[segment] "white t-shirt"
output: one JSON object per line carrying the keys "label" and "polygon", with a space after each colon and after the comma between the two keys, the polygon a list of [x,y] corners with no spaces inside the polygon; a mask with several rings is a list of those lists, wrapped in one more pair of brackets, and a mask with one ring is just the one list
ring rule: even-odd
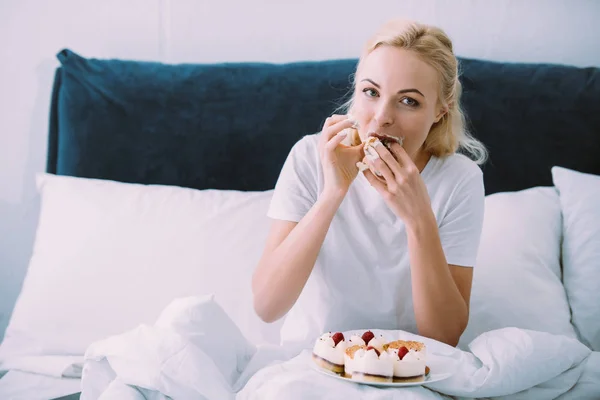
{"label": "white t-shirt", "polygon": [[[281,344],[311,347],[315,339],[324,332],[357,329],[399,329],[417,333],[412,301],[411,276],[405,224],[389,209],[380,195],[361,173],[352,184],[331,224],[313,270],[300,296],[285,318],[281,332]],[[484,203],[484,189],[482,172],[478,165],[464,155],[457,154],[444,158],[431,157],[421,175],[427,187],[446,259],[449,264],[471,267],[475,265],[483,219]],[[276,185],[268,213],[270,218],[298,222],[312,208],[323,188],[323,176],[318,149],[319,134],[306,135],[294,145],[283,167]]]}

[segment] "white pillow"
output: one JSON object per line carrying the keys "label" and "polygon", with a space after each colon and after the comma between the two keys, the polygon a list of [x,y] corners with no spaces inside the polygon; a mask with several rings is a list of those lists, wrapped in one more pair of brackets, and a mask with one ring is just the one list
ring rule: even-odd
{"label": "white pillow", "polygon": [[573,323],[581,341],[596,351],[600,351],[600,176],[583,173],[555,166],[552,170],[554,184],[558,190],[564,221],[564,240],[562,245],[563,255],[563,280],[570,303]]}
{"label": "white pillow", "polygon": [[480,334],[490,330],[506,327],[516,327],[575,337],[575,332],[570,322],[570,310],[560,276],[560,248],[562,229],[560,203],[555,189],[550,187],[538,187],[516,192],[497,193],[486,197],[483,228],[477,262],[474,271],[469,324],[459,343],[460,348],[466,348],[469,342]]}
{"label": "white pillow", "polygon": [[260,257],[269,226],[266,213],[273,191],[251,192],[208,190],[201,191],[171,186],[129,184],[109,181],[40,174],[37,181],[41,197],[40,219],[28,272],[0,349],[0,360],[22,355],[83,355],[88,345],[94,341],[134,328],[143,323],[153,324],[167,305],[175,298],[211,294],[240,328],[244,335],[255,344],[266,342],[277,343],[280,323],[264,324],[253,312],[250,281],[252,273]]}

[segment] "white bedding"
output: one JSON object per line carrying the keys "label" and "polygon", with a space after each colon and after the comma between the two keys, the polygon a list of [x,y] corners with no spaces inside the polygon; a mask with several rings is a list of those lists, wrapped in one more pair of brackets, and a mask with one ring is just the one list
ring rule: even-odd
{"label": "white bedding", "polygon": [[[555,188],[538,188],[512,193],[500,193],[487,197],[481,252],[474,278],[470,320],[458,350],[432,341],[428,346],[461,362],[453,378],[434,385],[385,391],[325,377],[312,370],[305,351],[264,344],[278,342],[278,324],[264,324],[254,315],[249,283],[270,225],[265,215],[271,192],[196,191],[181,188],[137,185],[48,175],[39,179],[43,192],[42,217],[26,282],[0,350],[0,369],[14,370],[0,381],[0,399],[37,398],[48,387],[61,388],[63,384],[82,386],[84,399],[202,399],[337,398],[448,398],[475,397],[587,399],[600,399],[600,357],[580,343],[571,324],[570,308],[562,281],[561,254],[563,210]],[[588,267],[585,283],[596,282]],[[200,293],[215,293],[205,297],[184,297]],[[78,369],[87,348],[84,370]],[[60,378],[83,375],[81,381]],[[78,354],[82,357],[51,355]]]}
{"label": "white bedding", "polygon": [[80,392],[81,380],[74,378],[60,378],[42,374],[15,370],[11,370],[0,379],[0,399],[7,400],[47,400],[69,395]]}
{"label": "white bedding", "polygon": [[567,392],[557,398],[557,400],[596,400],[600,399],[600,352],[594,350],[586,359],[583,371],[583,373],[574,387],[573,387]]}
{"label": "white bedding", "polygon": [[[172,399],[308,399],[312,398],[341,399],[353,398],[380,399],[415,399],[474,398],[536,399],[555,398],[567,392],[583,379],[588,380],[592,385],[582,384],[590,390],[598,383],[598,372],[584,373],[586,366],[591,363],[598,367],[598,360],[588,348],[575,339],[564,336],[514,328],[499,329],[482,334],[470,344],[467,352],[421,337],[414,337],[426,342],[429,352],[450,357],[459,365],[451,378],[424,386],[387,390],[337,380],[318,373],[311,366],[309,349],[297,354],[276,346],[253,346],[247,351],[248,343],[211,296],[180,299],[166,309],[154,326],[144,325],[124,333],[97,342],[88,348],[82,380],[82,400],[99,399]],[[384,331],[393,338],[405,332]]]}

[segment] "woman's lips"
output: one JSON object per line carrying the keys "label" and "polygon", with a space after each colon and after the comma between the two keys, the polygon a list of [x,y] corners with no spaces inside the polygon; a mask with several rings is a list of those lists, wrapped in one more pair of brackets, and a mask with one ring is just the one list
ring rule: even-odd
{"label": "woman's lips", "polygon": [[370,132],[367,137],[374,137],[378,139],[385,144],[394,141],[401,145],[402,146],[404,138],[402,137],[398,137],[391,135],[384,134],[375,132]]}

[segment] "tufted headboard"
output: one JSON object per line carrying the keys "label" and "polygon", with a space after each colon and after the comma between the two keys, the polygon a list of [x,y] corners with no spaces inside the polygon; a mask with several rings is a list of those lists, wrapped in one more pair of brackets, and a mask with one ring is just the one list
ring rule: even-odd
{"label": "tufted headboard", "polygon": [[[265,190],[273,188],[282,165],[292,145],[301,137],[318,131],[326,118],[346,99],[357,60],[338,60],[277,64],[255,63],[189,64],[172,65],[128,60],[105,60],[85,58],[65,48],[57,54],[61,65],[56,72],[51,104],[47,172],[63,175],[105,179],[136,183],[175,185],[200,189]],[[491,157],[483,169],[487,194],[552,185],[550,168],[555,165],[600,175],[600,69],[554,65],[499,63],[461,58],[463,101],[471,131],[486,144]]]}

